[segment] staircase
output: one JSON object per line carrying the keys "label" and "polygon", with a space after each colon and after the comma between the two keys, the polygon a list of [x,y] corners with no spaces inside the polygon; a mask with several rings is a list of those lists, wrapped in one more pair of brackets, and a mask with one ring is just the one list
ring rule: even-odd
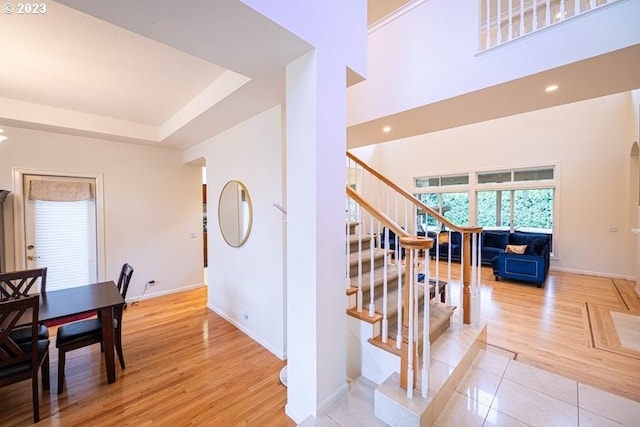
{"label": "staircase", "polygon": [[[351,154],[347,152],[347,221],[345,229],[347,318],[348,333],[347,342],[347,376],[353,380],[361,376],[379,384],[375,392],[375,416],[390,425],[430,426],[440,413],[477,353],[486,344],[486,327],[480,320],[480,227],[454,224],[443,216]],[[461,232],[460,262],[452,263],[451,253],[441,252],[433,240],[416,231],[416,218],[418,210],[428,216],[432,229],[441,230],[439,239],[451,238],[451,231]],[[392,240],[384,230],[390,230],[396,238]]]}
{"label": "staircase", "polygon": [[[403,260],[398,260],[392,252],[385,254],[385,250],[375,247],[371,250],[372,239],[370,235],[357,235],[356,230],[358,222],[349,223],[349,261],[350,285],[346,292],[349,299],[347,314],[353,317],[374,325],[375,335],[369,339],[370,343],[395,354],[400,355],[396,340],[399,335],[398,330],[398,323],[399,278],[400,270],[404,271]],[[438,291],[440,299],[435,299],[435,280],[430,280],[430,306],[429,339],[432,344],[450,325],[450,319],[453,314],[455,307],[445,305],[444,300],[445,282],[439,281]],[[372,314],[369,309],[371,302],[371,258],[373,252],[373,305],[375,309]],[[362,311],[358,311],[357,297],[360,282],[362,293]],[[419,301],[424,300],[424,283],[417,287]],[[420,308],[418,323],[422,324],[424,311]],[[384,291],[384,282],[386,276],[386,299]],[[419,351],[422,343],[419,339]],[[386,323],[385,314],[384,307],[386,307]],[[385,267],[385,255],[387,260]],[[385,330],[383,323],[387,325]]]}

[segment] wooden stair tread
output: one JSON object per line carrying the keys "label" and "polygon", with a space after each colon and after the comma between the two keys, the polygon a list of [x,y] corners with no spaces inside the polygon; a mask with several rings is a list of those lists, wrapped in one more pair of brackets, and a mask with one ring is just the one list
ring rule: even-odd
{"label": "wooden stair tread", "polygon": [[372,317],[369,316],[369,310],[364,308],[360,314],[355,307],[346,309],[346,314],[361,320],[362,320],[372,324],[382,321],[383,317],[380,313],[374,313],[374,316]]}

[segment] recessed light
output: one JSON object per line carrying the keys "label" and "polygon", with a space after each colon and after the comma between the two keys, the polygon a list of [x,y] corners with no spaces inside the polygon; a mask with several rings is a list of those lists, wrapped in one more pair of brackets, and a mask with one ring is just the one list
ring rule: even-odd
{"label": "recessed light", "polygon": [[556,91],[559,87],[558,85],[554,84],[547,86],[545,89],[546,92],[552,92]]}
{"label": "recessed light", "polygon": [[387,133],[391,131],[391,127],[390,126],[386,126],[384,127],[383,128],[383,132]]}

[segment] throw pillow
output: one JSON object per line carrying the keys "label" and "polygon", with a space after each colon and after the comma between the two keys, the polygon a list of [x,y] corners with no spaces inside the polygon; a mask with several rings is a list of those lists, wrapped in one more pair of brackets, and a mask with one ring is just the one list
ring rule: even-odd
{"label": "throw pillow", "polygon": [[524,254],[527,247],[527,245],[507,245],[506,248],[505,252],[507,253],[520,254]]}

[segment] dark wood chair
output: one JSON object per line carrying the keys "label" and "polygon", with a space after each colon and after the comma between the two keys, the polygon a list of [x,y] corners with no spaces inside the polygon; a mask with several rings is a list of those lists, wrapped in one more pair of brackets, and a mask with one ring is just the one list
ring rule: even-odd
{"label": "dark wood chair", "polygon": [[[0,273],[0,301],[18,298],[40,292],[44,292],[46,288],[47,268],[42,268],[18,271],[10,272]],[[21,328],[16,328],[12,333],[12,338],[16,341],[29,341],[31,337],[30,327],[25,327]],[[49,339],[49,332],[47,326],[41,323],[38,330],[39,339]],[[38,289],[38,280],[40,289]]]}
{"label": "dark wood chair", "polygon": [[[66,353],[73,350],[98,343],[103,344],[101,319],[99,317],[66,324],[59,327],[57,332],[56,345],[58,349],[58,395],[64,392],[64,376]],[[115,346],[122,369],[125,369],[125,365],[122,346],[122,321],[124,306],[114,307],[114,324]],[[126,296],[133,272],[132,268],[129,264],[125,263],[122,267],[118,281],[117,286],[124,299]]]}
{"label": "dark wood chair", "polygon": [[[39,407],[38,371],[42,369],[42,384],[43,390],[49,390],[50,386],[49,375],[49,339],[38,339],[38,326],[39,294],[3,300],[0,303],[0,386],[4,386],[29,379],[32,381],[32,396],[34,424],[40,421]],[[30,341],[19,343],[12,338],[12,333],[18,324],[22,323],[26,317],[31,320],[30,330],[31,334]]]}

